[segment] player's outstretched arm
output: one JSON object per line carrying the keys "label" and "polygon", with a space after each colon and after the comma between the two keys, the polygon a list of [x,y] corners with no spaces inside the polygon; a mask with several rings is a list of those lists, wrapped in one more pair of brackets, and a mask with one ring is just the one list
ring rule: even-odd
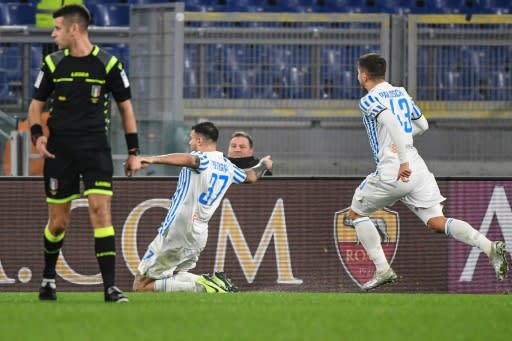
{"label": "player's outstretched arm", "polygon": [[268,155],[261,159],[259,163],[251,168],[243,170],[246,172],[247,176],[245,183],[253,183],[257,181],[267,170],[272,170],[273,162],[270,155]]}
{"label": "player's outstretched arm", "polygon": [[194,169],[198,168],[200,164],[200,161],[198,156],[186,153],[173,153],[169,154],[156,156],[144,156],[140,158],[141,163],[143,168],[145,168],[152,164],[158,164],[165,165],[186,167]]}

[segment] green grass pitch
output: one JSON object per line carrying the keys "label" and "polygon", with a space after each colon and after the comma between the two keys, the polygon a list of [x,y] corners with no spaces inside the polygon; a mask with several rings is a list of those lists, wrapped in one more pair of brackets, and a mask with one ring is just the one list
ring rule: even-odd
{"label": "green grass pitch", "polygon": [[312,341],[339,340],[499,340],[512,339],[512,297],[508,295],[393,294],[363,293],[311,293],[247,292],[235,294],[143,293],[128,293],[130,304],[104,304],[101,292],[73,293],[60,291],[57,302],[39,302],[36,293],[24,293],[2,292],[0,296],[0,334],[2,340],[110,340],[114,341],[131,340],[270,340],[308,340]]}

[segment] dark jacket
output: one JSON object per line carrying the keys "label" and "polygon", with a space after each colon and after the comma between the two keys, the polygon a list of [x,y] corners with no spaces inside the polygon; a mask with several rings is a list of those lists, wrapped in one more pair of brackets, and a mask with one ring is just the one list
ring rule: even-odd
{"label": "dark jacket", "polygon": [[[253,156],[249,156],[251,157],[235,158],[230,158],[228,157],[229,160],[238,167],[242,169],[247,169],[253,167],[258,164],[259,160]],[[263,175],[268,176],[273,175],[271,171],[267,170]]]}

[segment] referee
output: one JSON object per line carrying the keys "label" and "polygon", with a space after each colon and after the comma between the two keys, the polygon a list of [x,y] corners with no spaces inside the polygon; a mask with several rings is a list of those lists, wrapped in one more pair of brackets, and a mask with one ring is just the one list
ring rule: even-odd
{"label": "referee", "polygon": [[[87,9],[81,5],[72,4],[62,7],[53,13],[54,27],[51,35],[60,50],[46,56],[34,85],[34,93],[29,109],[29,119],[32,140],[38,152],[45,158],[44,169],[44,183],[50,217],[44,231],[44,257],[45,265],[39,295],[40,300],[56,300],[56,264],[70,218],[71,201],[80,197],[80,179],[83,179],[84,193],[88,200],[90,222],[94,230],[95,252],[104,283],[104,298],[106,302],[128,302],[127,298],[115,284],[115,235],[111,217],[111,206],[113,166],[111,151],[107,136],[109,121],[109,94],[111,93],[116,101],[122,118],[128,150],[128,158],[125,164],[125,174],[130,176],[140,169],[138,136],[135,116],[133,111],[129,81],[119,60],[90,42],[87,29],[90,22],[90,15]],[[48,139],[43,135],[40,116],[48,100],[49,108],[48,126],[50,131]]]}

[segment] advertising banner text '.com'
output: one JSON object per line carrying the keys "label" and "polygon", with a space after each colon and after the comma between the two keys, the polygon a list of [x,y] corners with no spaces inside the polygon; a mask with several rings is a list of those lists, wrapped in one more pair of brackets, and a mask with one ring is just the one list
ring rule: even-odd
{"label": "advertising banner text '.com'", "polygon": [[[197,274],[223,270],[241,290],[347,292],[359,291],[361,285],[372,276],[374,268],[345,215],[351,203],[353,192],[362,179],[328,178],[288,178],[270,177],[252,185],[232,185],[210,223],[208,242],[193,272]],[[378,290],[393,292],[501,293],[512,289],[512,278],[499,283],[485,253],[440,234],[431,233],[419,219],[402,204],[398,203],[374,213],[371,217],[381,237],[385,253],[399,277],[398,282]],[[0,291],[36,291],[40,283],[43,265],[43,230],[48,218],[41,178],[0,179],[0,207],[2,218],[0,222]],[[113,222],[116,233],[117,261],[117,284],[121,289],[131,290],[133,276],[149,242],[154,238],[170,204],[170,199],[176,187],[176,178],[115,178],[112,204]],[[440,191],[447,199],[444,211],[446,216],[464,220],[492,240],[504,240],[510,252],[512,245],[512,179],[494,180],[451,180],[439,180]],[[57,284],[60,291],[82,291],[101,290],[101,279],[94,251],[93,233],[89,221],[87,199],[73,200],[71,220],[57,266]]]}

